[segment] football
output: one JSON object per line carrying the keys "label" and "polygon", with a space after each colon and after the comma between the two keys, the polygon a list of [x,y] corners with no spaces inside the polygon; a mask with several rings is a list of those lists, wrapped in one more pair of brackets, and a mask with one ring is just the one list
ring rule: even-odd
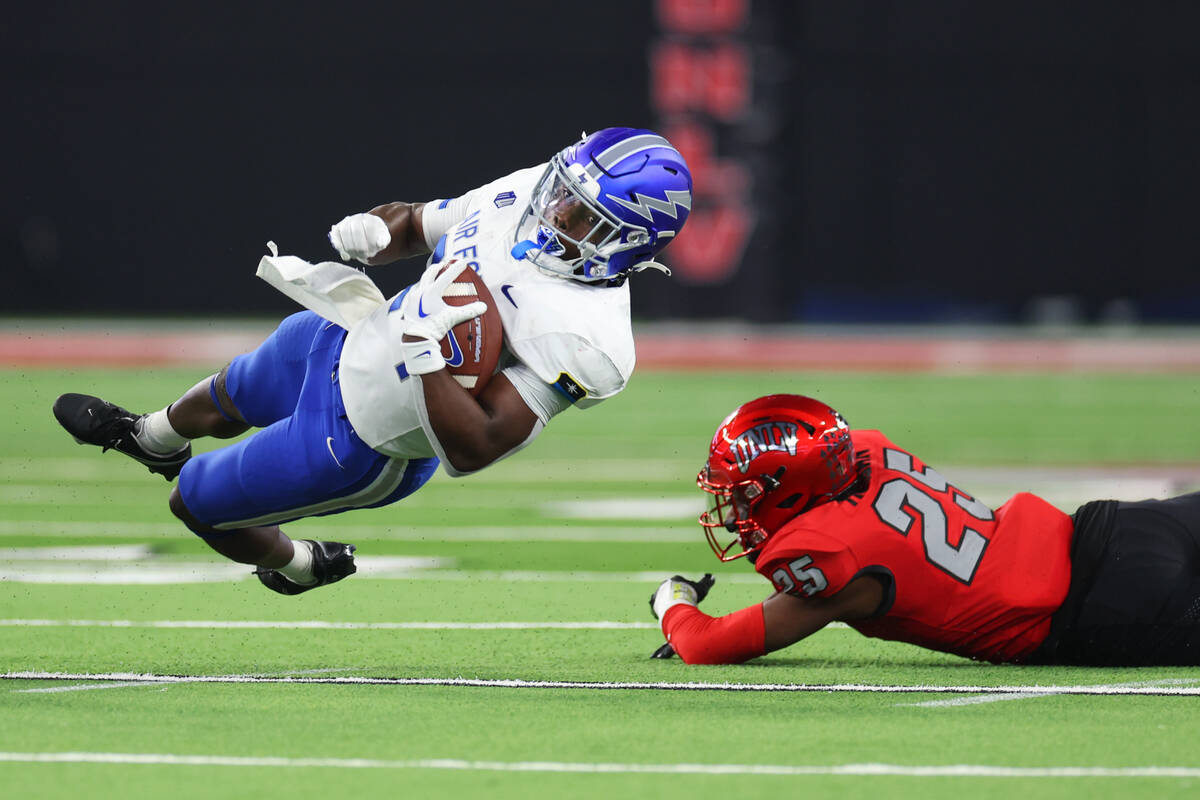
{"label": "football", "polygon": [[484,314],[455,326],[441,341],[442,354],[449,372],[473,396],[477,396],[492,377],[498,363],[503,342],[503,328],[499,313],[491,293],[474,269],[468,267],[447,288],[442,298],[447,305],[460,306],[479,300],[485,302],[489,308]]}

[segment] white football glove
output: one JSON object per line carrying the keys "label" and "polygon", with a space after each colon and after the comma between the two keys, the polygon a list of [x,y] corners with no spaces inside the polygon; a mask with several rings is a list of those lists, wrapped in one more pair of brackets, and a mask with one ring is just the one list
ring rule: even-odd
{"label": "white football glove", "polygon": [[346,217],[331,227],[328,236],[330,242],[343,261],[348,261],[352,258],[366,264],[368,260],[386,248],[391,242],[391,234],[385,222],[379,217],[369,213],[358,213]]}
{"label": "white football glove", "polygon": [[[441,341],[452,328],[460,323],[481,315],[487,311],[487,304],[480,300],[461,306],[454,306],[444,303],[443,296],[447,289],[468,266],[468,262],[453,260],[441,275],[437,274],[440,264],[430,265],[423,274],[420,282],[409,290],[401,305],[400,312],[404,321],[402,340],[398,347],[407,371],[411,375],[427,374],[445,368],[445,362],[441,352]],[[408,336],[417,337],[416,341],[404,341]]]}
{"label": "white football glove", "polygon": [[650,599],[653,616],[661,621],[667,610],[676,605],[684,604],[696,606],[705,598],[709,590],[715,582],[715,578],[710,574],[706,574],[699,581],[692,581],[677,575],[662,582]]}

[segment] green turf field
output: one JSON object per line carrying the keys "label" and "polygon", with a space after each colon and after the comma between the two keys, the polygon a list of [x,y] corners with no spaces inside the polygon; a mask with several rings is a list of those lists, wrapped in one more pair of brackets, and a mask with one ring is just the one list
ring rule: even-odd
{"label": "green turf field", "polygon": [[625,394],[590,411],[567,411],[529,450],[476,476],[456,481],[441,476],[401,505],[294,524],[291,534],[356,542],[362,572],[335,586],[290,599],[267,592],[243,568],[223,561],[175,524],[166,507],[168,484],[120,455],[79,447],[58,429],[48,409],[62,391],[91,391],[138,410],[161,407],[199,377],[194,371],[2,371],[0,398],[8,412],[0,430],[0,726],[0,797],[123,797],[734,797],[1182,797],[1200,794],[1200,669],[1081,669],[997,667],[861,637],[843,626],[828,629],[799,645],[739,667],[694,667],[646,658],[662,642],[646,601],[660,579],[676,572],[718,575],[705,610],[723,614],[764,598],[769,586],[744,564],[719,564],[693,520],[703,502],[693,483],[714,427],[737,403],[771,391],[809,392],[840,408],[855,427],[880,427],[967,490],[995,504],[1016,488],[1042,489],[1065,506],[1094,492],[1133,497],[1200,486],[1200,379],[1195,376],[752,374],[638,374]]}

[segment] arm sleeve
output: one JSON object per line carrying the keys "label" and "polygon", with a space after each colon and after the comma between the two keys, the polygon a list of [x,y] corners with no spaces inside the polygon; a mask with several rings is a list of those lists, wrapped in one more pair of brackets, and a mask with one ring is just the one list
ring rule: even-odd
{"label": "arm sleeve", "polygon": [[765,626],[761,602],[728,615],[714,618],[704,613],[694,606],[683,604],[674,606],[663,615],[662,628],[667,640],[683,661],[689,664],[726,664],[739,663],[765,654]]}
{"label": "arm sleeve", "polygon": [[[546,169],[547,165],[545,163],[515,172],[467,192],[455,198],[428,201],[424,206],[422,220],[425,243],[432,252],[443,235],[467,216],[469,210],[477,199],[487,202],[495,196],[496,191],[506,188],[514,200],[518,197],[512,190],[524,186],[527,180],[532,187],[532,181]],[[527,202],[527,193],[520,202]]]}
{"label": "arm sleeve", "polygon": [[557,388],[544,382],[526,365],[519,363],[506,368],[502,372],[513,385],[527,405],[537,416],[543,425],[547,425],[552,417],[570,407],[571,401]]}
{"label": "arm sleeve", "polygon": [[457,198],[445,200],[436,200],[426,203],[422,215],[422,224],[426,247],[433,251],[439,239],[452,227],[464,218],[474,192],[469,192]]}

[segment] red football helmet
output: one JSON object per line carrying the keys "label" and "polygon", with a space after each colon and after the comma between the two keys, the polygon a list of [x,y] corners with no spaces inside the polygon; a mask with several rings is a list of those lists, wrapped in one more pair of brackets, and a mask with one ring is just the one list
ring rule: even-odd
{"label": "red football helmet", "polygon": [[[760,548],[775,531],[797,515],[837,497],[852,485],[857,477],[849,427],[840,414],[820,401],[804,396],[780,394],[762,397],[740,406],[722,422],[711,441],[708,461],[698,475],[698,485],[714,497],[713,505],[698,518],[718,559],[727,562],[747,555]],[[724,529],[738,536],[724,546],[717,540],[717,529]],[[743,551],[731,554],[735,544],[740,544]]]}

